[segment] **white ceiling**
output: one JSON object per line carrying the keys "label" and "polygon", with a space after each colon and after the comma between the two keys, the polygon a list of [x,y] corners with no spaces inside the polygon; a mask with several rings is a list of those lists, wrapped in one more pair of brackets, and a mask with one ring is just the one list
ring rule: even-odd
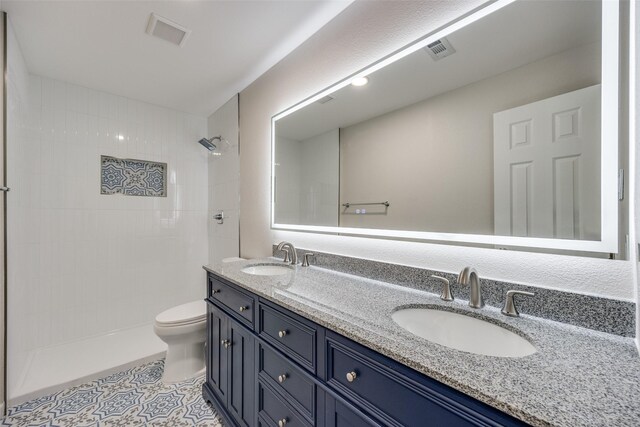
{"label": "white ceiling", "polygon": [[[30,73],[36,74],[203,116],[209,115],[236,93],[240,91],[290,52],[350,4],[353,0],[328,0],[197,1],[34,1],[2,0],[2,8],[8,13]],[[182,48],[150,36],[145,32],[149,16],[153,11],[193,31]]]}

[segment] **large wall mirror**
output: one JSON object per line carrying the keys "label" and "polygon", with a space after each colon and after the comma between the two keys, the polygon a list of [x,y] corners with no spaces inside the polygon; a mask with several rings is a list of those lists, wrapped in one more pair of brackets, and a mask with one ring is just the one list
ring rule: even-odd
{"label": "large wall mirror", "polygon": [[619,5],[617,1],[495,1],[275,116],[272,125],[272,228],[489,245],[493,247],[533,248],[607,253],[618,252],[618,45]]}

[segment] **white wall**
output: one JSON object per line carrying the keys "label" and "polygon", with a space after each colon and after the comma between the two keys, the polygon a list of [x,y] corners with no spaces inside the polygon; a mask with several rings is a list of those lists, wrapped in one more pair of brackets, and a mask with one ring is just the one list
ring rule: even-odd
{"label": "white wall", "polygon": [[277,223],[286,224],[297,224],[331,226],[338,226],[338,222],[340,143],[340,134],[338,128],[301,141],[296,141],[280,136],[276,136],[277,140],[276,151],[276,201],[275,217]]}
{"label": "white wall", "polygon": [[[365,201],[391,200],[392,204],[385,215],[341,215],[341,226],[479,234],[494,234],[494,143],[493,114],[505,110],[600,83],[600,48],[596,43],[571,49],[445,93],[351,126],[341,129],[340,189],[341,202],[360,200]],[[466,210],[468,206],[473,206],[473,216]]]}
{"label": "white wall", "polygon": [[[31,350],[151,322],[160,311],[175,305],[204,297],[206,290],[202,265],[207,262],[207,155],[196,141],[206,133],[206,119],[38,76],[28,76],[24,67],[10,71],[10,119],[8,173],[12,189],[9,201],[9,361],[10,385],[20,376],[20,364]],[[100,194],[100,154],[168,163],[168,197],[137,197]],[[22,63],[12,55],[12,67]]]}
{"label": "white wall", "polygon": [[340,138],[339,130],[335,129],[305,140],[301,141],[301,174],[300,178],[302,195],[300,202],[301,224],[334,226],[338,225]]}
{"label": "white wall", "polygon": [[299,141],[279,136],[277,138],[275,153],[275,197],[276,201],[274,214],[276,222],[284,224],[299,224],[301,220],[300,217],[300,198],[301,196],[300,179],[302,167],[301,158],[301,145]]}
{"label": "white wall", "polygon": [[[209,155],[209,198],[208,207],[209,211],[208,222],[209,252],[209,263],[215,263],[226,257],[237,257],[239,253],[239,157],[238,130],[238,96],[236,95],[208,118],[208,129],[207,138],[221,135],[229,143],[220,156]],[[219,224],[212,218],[219,210],[224,210],[224,224]],[[201,151],[207,151],[203,147]]]}
{"label": "white wall", "polygon": [[384,1],[354,3],[307,41],[241,93],[240,121],[243,151],[240,167],[242,179],[240,190],[243,214],[241,220],[241,247],[243,257],[258,257],[268,255],[274,242],[287,239],[300,247],[383,261],[456,272],[466,265],[474,265],[484,277],[630,300],[634,298],[633,270],[637,267],[631,262],[465,247],[271,230],[269,220],[270,198],[270,119],[274,115],[423,35],[480,5],[482,1],[451,0],[444,2],[406,2]]}

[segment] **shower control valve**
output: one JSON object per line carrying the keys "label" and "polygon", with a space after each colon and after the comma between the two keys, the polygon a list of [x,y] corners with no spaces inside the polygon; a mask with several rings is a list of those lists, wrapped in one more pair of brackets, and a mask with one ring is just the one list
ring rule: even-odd
{"label": "shower control valve", "polygon": [[218,213],[213,216],[214,220],[216,220],[218,224],[223,224],[224,222],[224,212],[222,211],[218,211]]}

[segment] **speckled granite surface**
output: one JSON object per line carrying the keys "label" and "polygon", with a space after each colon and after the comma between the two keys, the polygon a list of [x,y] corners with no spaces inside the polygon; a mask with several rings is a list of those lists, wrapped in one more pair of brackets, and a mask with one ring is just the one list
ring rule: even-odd
{"label": "speckled granite surface", "polygon": [[[537,287],[485,279],[479,270],[485,303],[500,308],[504,303],[506,292],[511,289],[533,292],[537,295],[532,298],[523,297],[517,298],[517,307],[521,313],[628,337],[635,337],[635,304],[631,302]],[[313,265],[347,273],[439,294],[442,284],[428,276],[433,274],[448,278],[455,298],[469,299],[470,287],[456,284],[457,275],[437,271],[333,254],[297,249],[300,260],[305,252],[313,252],[317,255],[311,260]],[[274,256],[278,253],[274,245]]]}
{"label": "speckled granite surface", "polygon": [[[632,339],[524,315],[519,318],[508,318],[491,306],[477,311],[469,308],[461,298],[449,304],[431,293],[316,267],[294,267],[288,274],[267,277],[250,275],[241,271],[245,266],[263,263],[280,263],[275,258],[205,266],[206,270],[220,275],[246,289],[448,385],[535,426],[638,426],[640,422],[640,359]],[[397,308],[406,306],[432,306],[469,314],[504,326],[529,339],[538,350],[535,354],[522,358],[501,358],[477,355],[450,349],[415,336],[396,325],[390,317]]]}

